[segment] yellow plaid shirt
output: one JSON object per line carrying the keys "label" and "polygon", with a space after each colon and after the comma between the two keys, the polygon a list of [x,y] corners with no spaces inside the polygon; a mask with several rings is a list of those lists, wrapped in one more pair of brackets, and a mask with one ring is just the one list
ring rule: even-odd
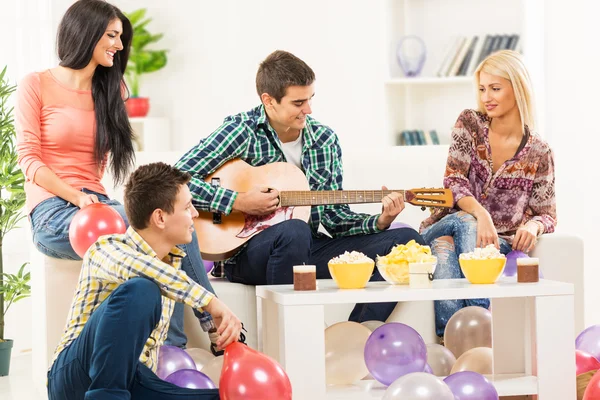
{"label": "yellow plaid shirt", "polygon": [[76,292],[74,297],[65,332],[54,354],[54,359],[78,337],[89,318],[102,302],[107,299],[119,285],[132,278],[141,277],[149,279],[158,285],[162,294],[162,314],[159,322],[147,340],[140,358],[141,362],[154,371],[157,365],[159,348],[165,341],[175,301],[179,301],[199,310],[211,301],[214,295],[191,279],[180,268],[182,259],[186,254],[175,246],[163,260],[159,259],[154,251],[134,229],[130,227],[125,234],[102,236],[88,251],[85,255]]}

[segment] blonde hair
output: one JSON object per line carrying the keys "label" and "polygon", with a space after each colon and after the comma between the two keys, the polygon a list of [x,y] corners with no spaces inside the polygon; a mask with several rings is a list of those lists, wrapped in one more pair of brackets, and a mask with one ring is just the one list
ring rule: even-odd
{"label": "blonde hair", "polygon": [[[476,89],[479,90],[480,82],[480,73],[484,72],[492,75],[499,76],[510,81],[513,89],[524,130],[525,124],[532,132],[535,127],[535,114],[531,80],[528,72],[524,64],[522,57],[518,52],[510,50],[503,50],[494,53],[487,57],[480,63],[475,72]],[[487,114],[486,110],[479,94],[477,100],[479,112]]]}

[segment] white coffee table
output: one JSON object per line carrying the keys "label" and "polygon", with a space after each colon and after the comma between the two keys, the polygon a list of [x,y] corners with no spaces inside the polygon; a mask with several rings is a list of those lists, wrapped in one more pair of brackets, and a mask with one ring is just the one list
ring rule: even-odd
{"label": "white coffee table", "polygon": [[491,285],[473,285],[463,279],[434,281],[432,289],[412,289],[404,285],[390,285],[384,282],[371,282],[365,289],[339,290],[332,280],[318,280],[318,291],[306,292],[295,292],[292,285],[256,286],[259,334],[259,350],[272,357],[280,363],[290,378],[295,399],[307,400],[328,399],[362,400],[382,398],[386,387],[374,381],[362,381],[355,385],[327,386],[325,380],[324,305],[331,304],[483,298],[492,298],[494,374],[491,378],[501,396],[538,395],[538,400],[574,400],[576,396],[574,310],[574,288],[572,284],[546,280],[531,284],[504,281]]}

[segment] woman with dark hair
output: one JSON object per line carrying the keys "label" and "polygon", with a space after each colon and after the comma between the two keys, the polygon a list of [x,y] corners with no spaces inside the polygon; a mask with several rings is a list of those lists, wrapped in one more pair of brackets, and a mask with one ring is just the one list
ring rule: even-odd
{"label": "woman with dark hair", "polygon": [[[18,86],[16,112],[19,164],[25,175],[26,205],[28,209],[34,243],[39,251],[50,257],[75,260],[81,259],[74,251],[69,240],[69,226],[73,217],[81,207],[100,202],[110,205],[128,222],[123,206],[117,201],[109,199],[101,182],[105,169],[109,168],[116,184],[123,182],[134,163],[134,152],[131,127],[125,109],[124,100],[128,93],[123,77],[126,68],[133,33],[131,23],[118,8],[102,0],[78,0],[67,10],[58,28],[57,47],[60,63],[58,67],[27,75]],[[206,274],[194,232],[192,243],[181,247],[187,254],[182,263],[182,269],[195,281],[214,293]],[[187,339],[183,333],[183,308],[178,306],[171,322],[169,344],[184,347]]]}
{"label": "woman with dark hair", "polygon": [[127,175],[134,162],[132,131],[125,109],[123,94],[127,92],[123,78],[132,37],[131,23],[118,8],[99,0],[82,0],[73,4],[64,15],[58,30],[57,43],[59,66],[42,72],[28,74],[18,87],[16,115],[19,163],[26,177],[25,189],[34,242],[39,251],[51,257],[66,259],[80,259],[69,244],[68,231],[71,219],[78,210],[92,203],[102,202],[110,205],[127,221],[123,206],[107,197],[101,181],[105,168],[109,167],[116,183],[121,183]]}

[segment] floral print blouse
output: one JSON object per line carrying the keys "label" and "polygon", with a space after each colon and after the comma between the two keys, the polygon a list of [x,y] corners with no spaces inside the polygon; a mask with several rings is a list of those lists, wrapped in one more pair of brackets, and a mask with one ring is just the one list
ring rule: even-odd
{"label": "floral print blouse", "polygon": [[488,134],[490,120],[486,115],[473,110],[465,110],[460,115],[452,132],[452,140],[449,151],[443,186],[452,190],[454,198],[454,207],[450,209],[435,209],[430,216],[421,225],[421,231],[435,223],[445,216],[460,210],[456,204],[462,197],[473,196],[490,214],[499,236],[511,241],[518,228],[531,220],[539,221],[543,226],[543,233],[550,233],[554,231],[556,223],[555,181],[553,153],[549,146],[535,133],[529,133],[527,141],[512,159],[507,161],[493,174],[491,151]]}

